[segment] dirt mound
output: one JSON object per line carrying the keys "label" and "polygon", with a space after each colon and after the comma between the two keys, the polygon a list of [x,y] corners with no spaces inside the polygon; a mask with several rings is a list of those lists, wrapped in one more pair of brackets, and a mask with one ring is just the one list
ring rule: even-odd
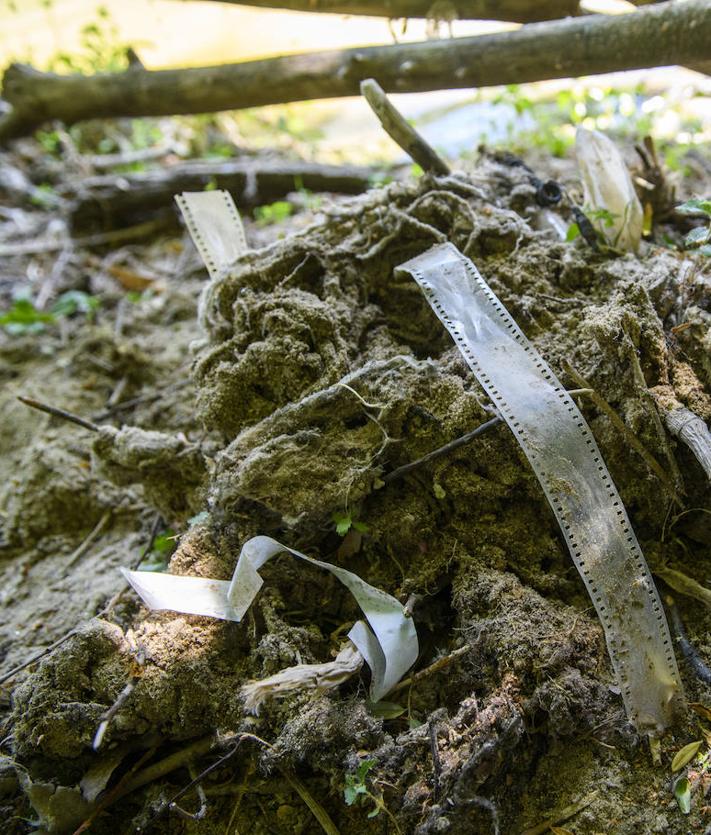
{"label": "dirt mound", "polygon": [[[393,278],[393,267],[447,239],[475,262],[489,284],[569,389],[581,387],[564,369],[569,362],[620,417],[666,476],[661,479],[597,401],[578,397],[651,563],[683,563],[684,572],[702,581],[709,538],[701,521],[710,497],[702,469],[664,430],[651,390],[664,393],[709,419],[710,282],[679,254],[650,244],[637,256],[611,257],[559,239],[548,229],[526,172],[486,157],[470,174],[393,184],[331,207],[311,227],[244,256],[233,270],[203,289],[192,370],[193,384],[127,413],[136,428],[102,428],[90,460],[91,436],[32,416],[33,431],[2,440],[14,481],[5,494],[8,577],[25,566],[29,590],[10,618],[18,624],[36,604],[35,588],[62,565],[47,543],[64,555],[111,509],[112,522],[96,550],[79,559],[85,589],[70,577],[60,593],[94,600],[66,611],[71,626],[99,610],[119,581],[115,566],[131,564],[153,507],[183,535],[170,563],[173,573],[229,579],[243,541],[258,532],[345,567],[412,606],[421,646],[418,670],[456,651],[451,663],[391,695],[395,705],[369,704],[363,676],[326,695],[299,693],[266,704],[258,718],[244,715],[239,686],[294,664],[328,660],[357,609],[336,580],[282,557],[263,569],[265,588],[242,624],[142,610],[129,596],[44,659],[14,690],[8,727],[23,788],[46,832],[70,832],[91,816],[94,833],[142,830],[200,832],[319,832],[308,801],[326,811],[340,832],[520,832],[577,803],[576,833],[670,832],[700,826],[699,811],[682,821],[664,774],[655,768],[625,719],[597,619],[541,489],[513,437],[504,426],[392,482],[387,474],[464,434],[492,416],[491,406],[414,283]],[[125,327],[153,388],[181,380],[183,355],[197,330],[168,287],[162,309]],[[240,753],[211,772],[199,799],[193,790],[178,803],[192,809],[207,803],[204,818],[180,821],[161,806],[195,775],[241,735]],[[65,406],[83,412],[98,409],[106,384],[86,386],[91,373],[81,363],[72,396],[55,380]],[[20,372],[4,401],[29,380],[61,367],[63,351]],[[112,718],[98,755],[91,744],[102,717],[130,682],[130,693]],[[691,602],[686,623],[693,637],[703,636],[711,623],[707,610]],[[85,788],[87,776],[103,769],[105,812]],[[25,659],[27,646],[15,651],[5,630],[6,667]],[[688,695],[700,702],[711,693],[687,675]],[[148,324],[172,346],[152,353]],[[334,517],[360,523],[343,537],[335,530]],[[675,751],[687,738],[681,729],[663,744]],[[685,515],[673,506],[673,489],[683,496]],[[198,291],[194,275],[183,292]],[[62,633],[54,620],[48,638]]]}

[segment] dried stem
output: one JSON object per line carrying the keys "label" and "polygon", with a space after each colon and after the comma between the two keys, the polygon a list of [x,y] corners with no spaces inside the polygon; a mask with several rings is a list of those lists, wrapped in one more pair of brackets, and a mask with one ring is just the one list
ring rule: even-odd
{"label": "dried stem", "polygon": [[24,404],[34,409],[41,411],[69,422],[73,423],[91,431],[98,432],[101,428],[96,424],[77,415],[67,411],[41,402],[33,398],[22,396],[18,396],[18,400]]}

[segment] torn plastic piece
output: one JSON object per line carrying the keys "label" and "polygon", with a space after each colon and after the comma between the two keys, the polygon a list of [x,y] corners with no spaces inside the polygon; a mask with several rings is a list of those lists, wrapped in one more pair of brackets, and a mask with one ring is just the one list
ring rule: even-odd
{"label": "torn plastic piece", "polygon": [[279,697],[298,690],[311,690],[322,692],[334,689],[360,670],[364,661],[363,656],[349,640],[333,661],[317,664],[300,664],[285,669],[265,679],[249,682],[240,689],[245,699],[244,706],[246,711],[258,716],[262,704],[269,698]]}
{"label": "torn plastic piece", "polygon": [[244,543],[231,582],[226,581],[148,572],[135,572],[122,567],[121,571],[149,608],[170,610],[240,622],[252,603],[264,582],[257,571],[275,555],[285,552],[334,574],[351,592],[362,610],[371,628],[362,621],[357,621],[347,635],[364,657],[371,670],[371,699],[376,702],[389,692],[416,660],[419,650],[416,630],[412,618],[406,616],[403,606],[392,596],[368,584],[356,575],[340,567],[311,558],[266,536],[256,536]]}
{"label": "torn plastic piece", "polygon": [[634,187],[631,176],[620,153],[614,143],[604,134],[579,127],[576,133],[576,155],[584,187],[584,199],[588,213],[605,213],[594,220],[598,230],[610,245],[629,251],[637,251],[641,238],[643,226],[643,210]]}
{"label": "torn plastic piece", "polygon": [[221,190],[200,192],[184,192],[175,198],[194,242],[207,268],[211,279],[216,279],[218,275],[235,262],[247,248],[242,222],[232,197],[227,191]]}
{"label": "torn plastic piece", "polygon": [[603,626],[611,659],[619,681],[627,713],[638,730],[656,734],[671,723],[683,696],[669,631],[659,597],[621,501],[590,430],[575,403],[471,263],[450,243],[437,246],[398,268],[412,275],[514,434],[536,474],[559,523],[574,562],[588,590]]}

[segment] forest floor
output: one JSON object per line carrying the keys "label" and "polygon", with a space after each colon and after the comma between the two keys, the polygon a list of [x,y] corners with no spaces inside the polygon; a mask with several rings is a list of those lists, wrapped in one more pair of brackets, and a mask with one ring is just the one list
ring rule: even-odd
{"label": "forest floor", "polygon": [[[687,769],[692,807],[686,816],[674,795],[673,754],[700,736],[698,715],[690,714],[663,739],[660,766],[627,721],[598,620],[537,479],[505,425],[389,484],[383,476],[488,421],[492,407],[415,284],[393,277],[393,268],[446,237],[466,253],[568,389],[579,387],[563,368],[570,363],[625,423],[623,432],[594,398],[578,397],[653,571],[669,566],[709,587],[711,492],[699,463],[664,429],[652,393],[671,396],[711,421],[711,276],[703,258],[680,250],[683,229],[661,225],[635,256],[596,253],[581,238],[565,241],[540,207],[526,170],[485,152],[456,178],[400,178],[354,198],[292,198],[296,210],[273,207],[245,220],[249,251],[229,273],[211,285],[189,238],[176,226],[139,241],[79,247],[69,240],[60,182],[78,173],[26,141],[1,164],[43,183],[53,171],[54,190],[29,191],[5,179],[0,220],[0,360],[1,678],[74,630],[59,647],[2,682],[0,801],[6,832],[195,833],[340,833],[687,833],[711,826],[707,746]],[[133,566],[229,580],[242,542],[261,533],[347,569],[413,607],[420,643],[417,671],[453,654],[449,662],[375,706],[367,700],[367,671],[327,693],[298,692],[266,703],[257,717],[245,712],[241,686],[296,664],[328,661],[357,615],[353,600],[335,580],[283,556],[264,568],[265,587],[242,623],[147,610],[125,585],[118,568]],[[711,612],[698,599],[676,596],[689,637],[704,659],[711,660]],[[710,157],[700,151],[687,155],[677,199],[711,194]],[[580,194],[574,165],[537,152],[525,160],[537,172]],[[121,432],[96,432],[28,408],[17,396],[32,397]],[[679,657],[687,700],[711,706],[711,691]],[[195,820],[165,804],[240,741],[238,750],[177,801]],[[99,723],[129,684],[96,752],[92,746]],[[631,432],[666,475],[662,481],[628,440]],[[572,224],[569,208],[557,212],[558,227]]]}

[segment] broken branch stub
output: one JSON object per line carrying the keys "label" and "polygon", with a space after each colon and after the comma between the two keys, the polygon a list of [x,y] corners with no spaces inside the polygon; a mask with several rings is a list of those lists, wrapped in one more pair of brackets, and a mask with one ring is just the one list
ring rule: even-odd
{"label": "broken branch stub", "polygon": [[397,268],[415,278],[438,317],[450,333],[474,374],[492,399],[526,455],[555,514],[573,560],[589,592],[603,626],[612,663],[618,679],[629,718],[640,732],[657,735],[672,723],[683,700],[681,684],[666,620],[654,583],[622,503],[591,432],[577,406],[470,261],[450,243],[439,245]]}
{"label": "broken branch stub", "polygon": [[711,433],[706,423],[689,409],[681,407],[665,413],[664,416],[665,422],[670,433],[681,440],[692,452],[710,480],[711,480]]}
{"label": "broken branch stub", "polygon": [[386,133],[424,170],[442,176],[450,175],[450,168],[436,152],[405,119],[390,101],[380,85],[373,79],[365,79],[360,86],[360,91],[379,120]]}

